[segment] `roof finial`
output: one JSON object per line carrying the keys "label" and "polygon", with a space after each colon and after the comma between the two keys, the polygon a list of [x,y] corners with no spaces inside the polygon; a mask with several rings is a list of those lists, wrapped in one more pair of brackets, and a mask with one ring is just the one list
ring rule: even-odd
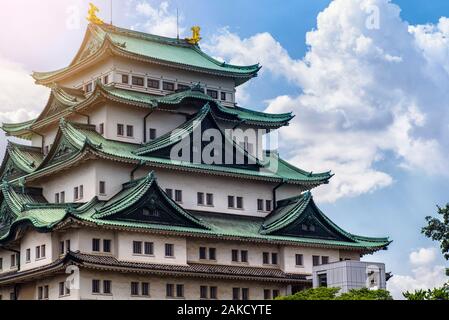
{"label": "roof finial", "polygon": [[99,10],[93,3],[89,3],[89,7],[87,19],[90,22],[94,24],[100,25],[104,24],[103,20],[97,17],[96,13],[100,11]]}
{"label": "roof finial", "polygon": [[190,38],[186,38],[186,41],[191,44],[196,45],[199,43],[202,38],[201,39],[200,34],[201,28],[198,26],[194,26],[191,28],[192,32],[192,37]]}

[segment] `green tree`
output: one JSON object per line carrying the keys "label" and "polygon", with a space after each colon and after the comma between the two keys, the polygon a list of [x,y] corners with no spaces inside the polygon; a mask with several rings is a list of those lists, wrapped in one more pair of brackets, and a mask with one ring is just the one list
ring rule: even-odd
{"label": "green tree", "polygon": [[442,208],[438,206],[438,214],[441,215],[442,219],[434,217],[428,216],[426,218],[427,224],[428,225],[422,228],[422,233],[427,237],[435,241],[440,242],[441,251],[444,256],[446,260],[449,260],[449,204],[447,204],[446,207]]}
{"label": "green tree", "polygon": [[336,300],[393,300],[392,296],[391,295],[388,291],[384,290],[370,290],[366,288],[362,288],[360,289],[353,289],[346,293],[344,293],[337,297]]}
{"label": "green tree", "polygon": [[443,287],[426,290],[417,290],[413,292],[408,292],[403,293],[404,297],[409,300],[449,300],[449,283],[446,283]]}
{"label": "green tree", "polygon": [[357,289],[353,289],[346,293],[338,295],[340,288],[333,288],[322,287],[318,288],[309,289],[302,291],[290,296],[286,296],[277,298],[277,300],[393,300],[389,292],[385,290],[370,290],[366,288]]}
{"label": "green tree", "polygon": [[340,290],[340,288],[334,288],[321,287],[317,288],[314,288],[308,289],[298,292],[294,295],[278,297],[277,300],[334,300],[337,294]]}

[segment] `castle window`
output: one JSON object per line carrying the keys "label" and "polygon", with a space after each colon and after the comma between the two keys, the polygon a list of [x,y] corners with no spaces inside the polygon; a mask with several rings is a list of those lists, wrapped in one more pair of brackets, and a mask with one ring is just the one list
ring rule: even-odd
{"label": "castle window", "polygon": [[206,254],[207,250],[208,249],[204,247],[200,247],[199,250],[199,259],[202,260],[206,260],[207,258]]}
{"label": "castle window", "polygon": [[235,207],[234,196],[228,196],[228,208],[233,208]]}
{"label": "castle window", "polygon": [[207,299],[208,297],[208,287],[206,286],[200,286],[200,298],[203,299]]}
{"label": "castle window", "polygon": [[240,288],[233,288],[233,300],[240,300]]}
{"label": "castle window", "polygon": [[92,239],[92,251],[95,252],[100,252],[100,239]]}
{"label": "castle window", "polygon": [[124,125],[122,124],[117,124],[117,136],[124,136]]}
{"label": "castle window", "polygon": [[100,292],[100,280],[98,280],[94,279],[93,281],[92,279],[92,293],[97,294],[101,293]]}
{"label": "castle window", "polygon": [[200,192],[198,192],[197,195],[197,204],[200,205],[204,205],[204,193]]}
{"label": "castle window", "polygon": [[170,82],[165,82],[164,80],[163,85],[163,90],[168,91],[175,91],[175,87],[174,83]]}
{"label": "castle window", "polygon": [[165,256],[168,257],[174,257],[174,245],[172,244],[165,244]]}
{"label": "castle window", "polygon": [[273,265],[277,265],[278,263],[278,257],[277,253],[272,253],[272,263]]}
{"label": "castle window", "polygon": [[264,201],[262,199],[258,199],[257,202],[257,210],[259,211],[263,211],[264,209]]}
{"label": "castle window", "polygon": [[180,298],[184,297],[184,286],[185,285],[180,284],[176,285],[176,295],[179,299]]}
{"label": "castle window", "polygon": [[148,79],[147,81],[147,85],[149,88],[158,89],[160,88],[160,81],[152,79]]}
{"label": "castle window", "polygon": [[237,262],[239,261],[238,259],[238,255],[239,251],[237,250],[232,250],[232,260],[233,262]]}
{"label": "castle window", "polygon": [[263,264],[269,264],[269,253],[267,252],[263,252]]}
{"label": "castle window", "polygon": [[88,83],[85,87],[85,92],[88,93],[92,92],[93,88],[93,84],[92,83]]}
{"label": "castle window", "polygon": [[272,201],[270,200],[266,200],[266,211],[268,212],[272,210]]}
{"label": "castle window", "polygon": [[103,283],[103,293],[106,294],[111,294],[112,292],[112,282],[109,280],[104,280]]}
{"label": "castle window", "polygon": [[151,140],[155,140],[157,137],[157,133],[156,129],[152,128],[150,128],[149,131],[149,139]]}
{"label": "castle window", "polygon": [[214,90],[207,90],[207,95],[214,99],[218,99],[218,91]]}
{"label": "castle window", "polygon": [[240,197],[235,198],[237,199],[237,209],[243,209],[243,199],[244,198]]}
{"label": "castle window", "polygon": [[26,249],[26,261],[27,263],[31,262],[31,249],[27,248],[29,249]]}
{"label": "castle window", "polygon": [[217,287],[210,287],[210,299],[217,299],[218,293],[217,295],[218,291]]}
{"label": "castle window", "polygon": [[98,132],[100,135],[104,135],[104,123],[100,123],[98,128]]}
{"label": "castle window", "polygon": [[296,266],[303,266],[303,254],[296,254],[295,258],[296,262]]}
{"label": "castle window", "polygon": [[134,127],[131,125],[127,125],[126,127],[127,137],[133,137],[134,135]]}
{"label": "castle window", "polygon": [[101,195],[105,195],[106,193],[106,182],[104,181],[100,181],[99,184],[99,192]]}
{"label": "castle window", "polygon": [[79,191],[78,187],[74,187],[74,200],[77,200],[79,197]]}
{"label": "castle window", "polygon": [[104,239],[103,242],[103,252],[110,253],[111,251],[111,240]]}
{"label": "castle window", "polygon": [[58,204],[60,203],[59,194],[60,193],[56,193],[55,196],[55,203]]}
{"label": "castle window", "polygon": [[244,250],[242,250],[241,253],[241,262],[247,263],[248,261],[248,251]]}
{"label": "castle window", "polygon": [[216,249],[214,248],[209,248],[209,260],[216,260]]}
{"label": "castle window", "polygon": [[35,259],[37,260],[41,258],[41,248],[42,247],[38,246],[35,248]]}
{"label": "castle window", "polygon": [[322,256],[321,259],[321,263],[324,265],[329,264],[329,257],[327,256]]}
{"label": "castle window", "polygon": [[64,191],[60,193],[60,201],[61,203],[65,203],[65,192]]}
{"label": "castle window", "polygon": [[60,241],[59,250],[60,255],[63,255],[65,252],[65,243],[64,241]]}
{"label": "castle window", "polygon": [[182,201],[182,190],[175,190],[175,201],[181,203]]}
{"label": "castle window", "polygon": [[187,90],[191,87],[190,86],[182,84],[179,84],[177,85],[178,91],[183,90]]}
{"label": "castle window", "polygon": [[206,196],[206,202],[207,206],[212,206],[214,205],[213,194],[209,193],[207,193]]}
{"label": "castle window", "polygon": [[242,300],[249,300],[249,288],[242,288]]}
{"label": "castle window", "polygon": [[154,253],[154,244],[151,242],[145,242],[144,245],[144,251],[145,255],[153,255]]}
{"label": "castle window", "polygon": [[142,254],[142,242],[138,241],[133,241],[133,254]]}
{"label": "castle window", "polygon": [[169,297],[173,297],[174,295],[174,285],[172,284],[167,284],[166,287],[166,296]]}
{"label": "castle window", "polygon": [[146,282],[142,283],[142,296],[147,296],[151,295],[149,293],[149,287],[150,287],[149,283],[144,283]]}
{"label": "castle window", "polygon": [[125,84],[129,84],[129,76],[127,75],[122,75],[122,83]]}
{"label": "castle window", "polygon": [[312,256],[313,267],[314,266],[318,266],[320,263],[320,256]]}
{"label": "castle window", "polygon": [[107,75],[103,77],[103,84],[108,84],[109,82],[109,75]]}
{"label": "castle window", "polygon": [[142,77],[133,76],[132,79],[132,84],[136,86],[142,86],[143,88],[144,84],[144,78]]}
{"label": "castle window", "polygon": [[279,290],[273,290],[273,293],[272,296],[274,300],[276,298],[279,297],[280,293]]}
{"label": "castle window", "polygon": [[139,283],[137,282],[131,282],[131,295],[134,296],[138,296],[139,294]]}
{"label": "castle window", "polygon": [[79,199],[82,199],[83,197],[83,185],[80,185],[79,188]]}
{"label": "castle window", "polygon": [[0,271],[4,270],[3,269],[3,258],[0,258]]}
{"label": "castle window", "polygon": [[167,195],[170,199],[173,199],[173,189],[166,189],[165,191]]}
{"label": "castle window", "polygon": [[222,101],[226,101],[227,100],[227,96],[226,92],[221,92],[221,99]]}

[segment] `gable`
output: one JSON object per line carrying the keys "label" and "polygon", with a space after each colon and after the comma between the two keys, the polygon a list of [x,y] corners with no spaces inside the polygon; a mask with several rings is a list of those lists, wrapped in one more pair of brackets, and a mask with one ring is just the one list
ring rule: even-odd
{"label": "gable", "polygon": [[19,177],[26,175],[27,173],[16,165],[9,156],[10,155],[6,154],[5,157],[7,157],[6,162],[4,163],[2,172],[0,174],[0,179],[1,181],[6,180],[13,180]]}

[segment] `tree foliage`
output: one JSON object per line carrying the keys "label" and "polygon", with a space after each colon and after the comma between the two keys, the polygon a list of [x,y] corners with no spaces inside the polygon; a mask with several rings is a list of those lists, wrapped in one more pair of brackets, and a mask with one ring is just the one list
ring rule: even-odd
{"label": "tree foliage", "polygon": [[290,296],[286,296],[277,298],[277,300],[391,300],[393,299],[388,291],[384,290],[370,290],[366,288],[358,289],[353,289],[346,293],[338,295],[340,288],[333,288],[321,287],[317,288],[309,289],[302,291]]}
{"label": "tree foliage", "polygon": [[433,217],[430,216],[426,217],[427,224],[428,225],[422,228],[422,233],[427,237],[435,241],[440,242],[440,247],[443,254],[446,260],[449,260],[449,203],[444,208],[438,207],[438,214],[441,215],[442,219]]}
{"label": "tree foliage", "polygon": [[408,291],[404,293],[403,294],[404,297],[409,300],[449,300],[449,283],[446,283],[443,287],[426,290],[415,290],[414,292],[410,292]]}

